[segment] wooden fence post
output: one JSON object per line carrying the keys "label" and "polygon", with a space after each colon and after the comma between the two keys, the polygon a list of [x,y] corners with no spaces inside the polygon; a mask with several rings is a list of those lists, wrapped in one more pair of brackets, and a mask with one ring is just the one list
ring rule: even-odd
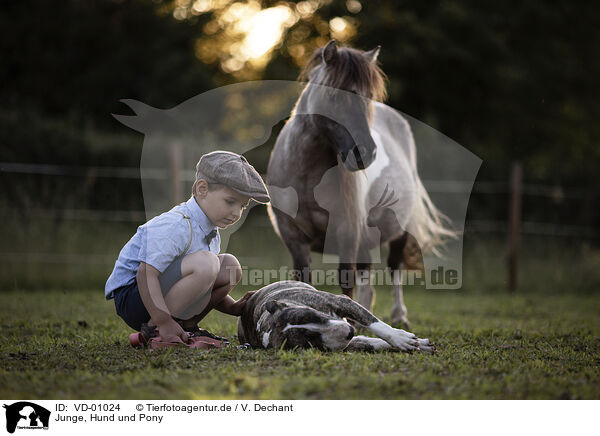
{"label": "wooden fence post", "polygon": [[183,201],[181,176],[182,156],[181,144],[177,141],[172,141],[170,147],[169,153],[170,163],[171,188],[172,204],[174,205],[178,204]]}
{"label": "wooden fence post", "polygon": [[509,251],[508,262],[508,283],[510,292],[513,293],[517,290],[518,262],[520,239],[521,199],[522,195],[522,166],[521,162],[517,161],[512,164],[510,179],[509,219],[508,240]]}

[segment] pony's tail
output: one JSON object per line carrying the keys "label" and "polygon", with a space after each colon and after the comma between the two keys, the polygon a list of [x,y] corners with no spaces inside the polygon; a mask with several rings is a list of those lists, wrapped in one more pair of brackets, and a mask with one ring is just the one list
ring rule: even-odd
{"label": "pony's tail", "polygon": [[417,201],[414,207],[411,219],[408,224],[407,230],[419,243],[422,254],[432,253],[438,256],[442,256],[440,249],[444,247],[450,240],[456,240],[461,233],[450,228],[451,221],[434,205],[418,176],[416,178]]}

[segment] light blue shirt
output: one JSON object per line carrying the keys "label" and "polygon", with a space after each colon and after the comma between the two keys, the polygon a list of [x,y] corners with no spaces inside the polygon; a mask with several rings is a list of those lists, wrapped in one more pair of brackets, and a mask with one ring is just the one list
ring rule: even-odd
{"label": "light blue shirt", "polygon": [[[105,296],[107,300],[113,298],[113,291],[118,288],[133,283],[141,261],[154,267],[162,273],[173,261],[177,257],[183,254],[190,241],[190,227],[187,221],[178,211],[191,218],[192,228],[192,239],[190,247],[186,254],[190,254],[199,251],[209,251],[217,255],[220,250],[220,236],[217,228],[208,218],[192,196],[189,200],[139,226],[136,233],[125,245],[120,252],[114,268],[105,286]],[[217,230],[216,236],[212,240],[209,247],[204,238],[213,230]]]}

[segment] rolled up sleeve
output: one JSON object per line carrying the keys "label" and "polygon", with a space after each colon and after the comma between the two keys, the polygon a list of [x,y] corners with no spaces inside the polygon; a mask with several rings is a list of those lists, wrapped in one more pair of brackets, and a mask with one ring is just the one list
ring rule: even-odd
{"label": "rolled up sleeve", "polygon": [[143,231],[141,235],[140,254],[140,261],[152,266],[162,273],[173,261],[177,257],[183,254],[190,238],[189,226],[186,221],[182,217],[178,215],[174,217],[161,215],[150,221],[143,226]]}

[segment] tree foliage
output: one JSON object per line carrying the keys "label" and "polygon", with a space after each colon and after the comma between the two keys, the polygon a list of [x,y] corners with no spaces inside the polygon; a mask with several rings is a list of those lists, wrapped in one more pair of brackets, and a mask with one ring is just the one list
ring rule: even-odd
{"label": "tree foliage", "polygon": [[[485,161],[481,174],[484,179],[506,180],[510,161],[517,159],[524,161],[526,180],[585,187],[593,194],[588,203],[598,196],[600,189],[596,174],[600,166],[600,105],[600,87],[595,83],[600,75],[600,4],[589,0],[479,2],[474,0],[433,0],[425,2],[402,0],[361,1],[327,0],[292,1],[176,0],[65,0],[60,2],[30,0],[0,4],[0,94],[3,112],[33,111],[41,117],[68,120],[75,126],[91,123],[101,129],[120,129],[109,114],[123,111],[118,100],[131,97],[161,108],[170,107],[215,86],[247,79],[294,79],[311,51],[334,37],[342,43],[366,50],[381,44],[380,62],[389,79],[389,105],[429,124],[479,155]],[[283,28],[281,40],[275,42],[261,61],[247,62],[238,70],[224,68],[243,37],[231,30],[224,14],[241,3],[255,9],[285,7],[293,16]],[[12,160],[27,160],[27,148],[10,154]],[[11,137],[18,136],[18,125],[11,125]],[[90,154],[70,153],[73,158]],[[4,120],[24,118],[5,116]]]}

